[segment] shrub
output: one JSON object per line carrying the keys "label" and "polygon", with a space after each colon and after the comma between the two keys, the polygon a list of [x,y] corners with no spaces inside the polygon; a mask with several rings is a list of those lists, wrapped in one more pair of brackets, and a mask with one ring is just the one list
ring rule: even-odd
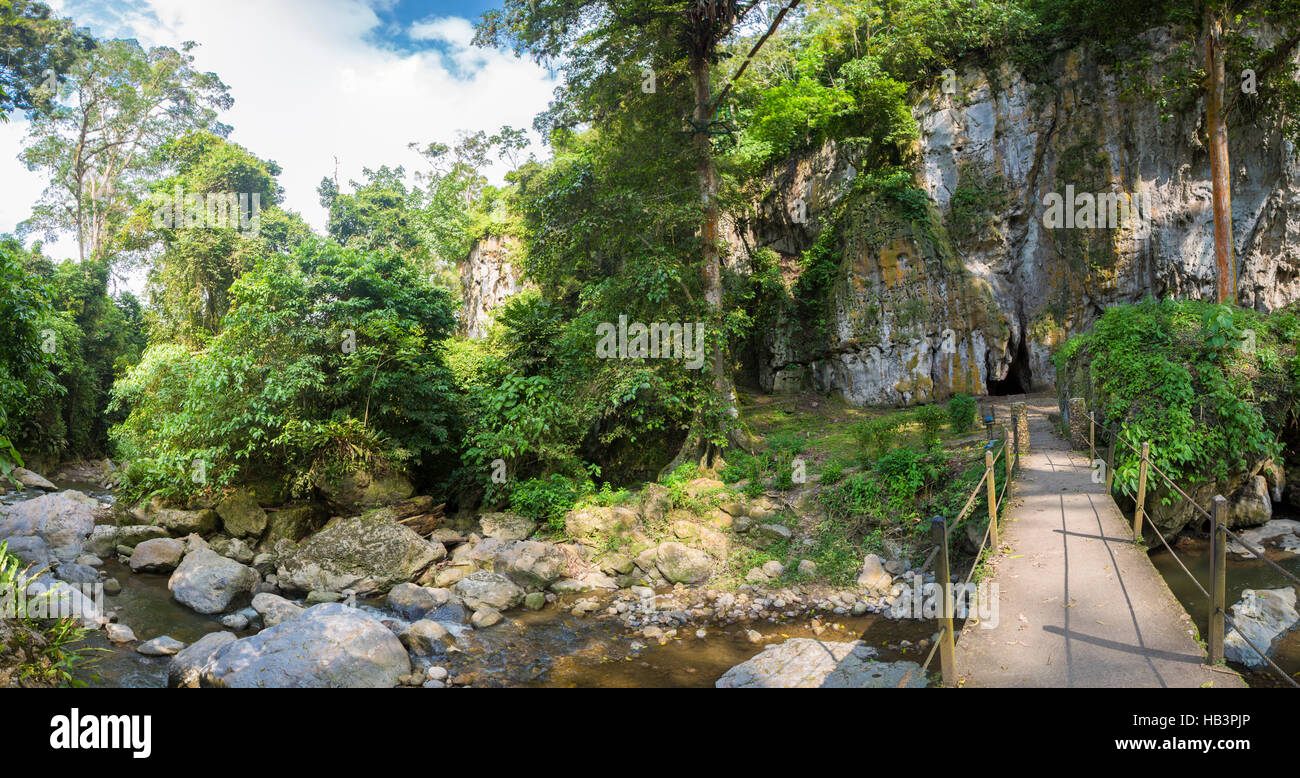
{"label": "shrub", "polygon": [[947,415],[942,408],[936,405],[925,405],[917,408],[914,415],[922,428],[924,442],[927,446],[934,447],[940,443],[942,429],[947,419]]}
{"label": "shrub", "polygon": [[958,393],[953,395],[948,404],[948,415],[953,433],[962,434],[968,432],[974,424],[976,411],[976,404],[974,399],[968,395],[962,393]]}
{"label": "shrub", "polygon": [[854,428],[853,432],[859,447],[861,460],[866,463],[886,453],[892,446],[895,440],[899,422],[896,416],[882,416],[858,423]]}
{"label": "shrub", "polygon": [[[0,663],[9,663],[16,656],[19,678],[37,683],[64,686],[84,686],[85,682],[73,678],[73,671],[89,664],[97,649],[86,647],[84,641],[92,630],[83,626],[78,618],[48,619],[30,616],[25,608],[39,602],[38,598],[13,602],[25,606],[0,618]],[[29,574],[21,561],[7,552],[7,543],[0,542],[0,594],[26,590],[36,576]]]}
{"label": "shrub", "polygon": [[553,473],[545,477],[529,479],[519,483],[512,490],[510,504],[512,510],[559,531],[564,531],[566,514],[573,508],[581,496],[590,491],[590,481],[579,483],[573,479],[557,473]]}

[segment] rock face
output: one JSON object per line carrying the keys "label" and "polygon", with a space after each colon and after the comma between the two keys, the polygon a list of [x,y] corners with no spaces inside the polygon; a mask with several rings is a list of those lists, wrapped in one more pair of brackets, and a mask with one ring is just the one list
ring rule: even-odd
{"label": "rock face", "polygon": [[384,506],[406,499],[414,493],[414,488],[408,479],[397,473],[377,475],[364,471],[357,471],[337,480],[321,481],[317,486],[331,506],[341,515],[355,515],[365,510]]}
{"label": "rock face", "polygon": [[396,635],[376,619],[359,610],[335,603],[325,603],[308,608],[300,617],[219,648],[200,671],[200,685],[206,687],[255,688],[391,688],[412,671],[408,654]]}
{"label": "rock face", "polygon": [[474,244],[465,260],[459,263],[462,293],[462,309],[460,314],[462,334],[472,339],[484,338],[491,319],[490,312],[506,299],[524,289],[521,266],[517,267],[513,257],[519,250],[519,242],[512,237],[487,235]]}
{"label": "rock face", "polygon": [[288,558],[281,561],[277,572],[281,588],[308,592],[314,590],[337,591],[352,589],[360,593],[387,591],[397,584],[414,580],[427,566],[447,555],[442,544],[427,542],[408,527],[386,519],[354,517],[336,520],[308,540]]}
{"label": "rock face", "polygon": [[188,552],[168,582],[168,587],[175,599],[198,613],[209,615],[223,613],[247,603],[251,597],[254,588],[262,580],[255,570],[232,560],[221,556],[207,547],[196,547]]}
{"label": "rock face", "polygon": [[768,648],[751,659],[728,670],[714,685],[718,688],[880,688],[925,687],[925,679],[920,666],[913,662],[875,662],[876,651],[861,641],[843,642],[826,642],[805,638],[794,638]]}
{"label": "rock face", "polygon": [[[832,392],[858,404],[908,404],[942,399],[957,391],[980,395],[997,386],[1030,390],[1052,385],[1055,375],[1049,352],[1069,334],[1087,330],[1105,307],[1150,295],[1213,299],[1215,278],[1209,163],[1202,140],[1204,104],[1194,103],[1162,122],[1166,107],[1122,95],[1127,82],[1084,45],[1053,57],[1045,66],[1046,84],[1032,82],[1008,64],[964,67],[957,75],[954,93],[944,93],[937,84],[922,94],[912,111],[921,132],[916,145],[920,184],[933,201],[947,234],[919,229],[917,219],[900,218],[901,209],[867,193],[848,194],[854,171],[848,150],[831,143],[776,170],[753,218],[740,223],[730,237],[741,273],[746,246],[774,249],[783,271],[798,275],[796,261],[823,231],[832,208],[843,203],[847,212],[835,250],[838,275],[826,293],[827,327],[815,331],[788,312],[765,324],[765,340],[749,358],[763,390]],[[1234,174],[1231,204],[1239,271],[1238,304],[1259,310],[1276,310],[1300,298],[1300,223],[1294,216],[1300,194],[1300,164],[1274,122],[1262,122],[1229,134]],[[1114,195],[1131,216],[1114,229],[1048,228],[1046,195],[1065,195],[1067,185],[1075,193]],[[1149,50],[1166,52],[1179,44],[1168,31],[1156,29],[1144,34]],[[805,200],[807,223],[796,223],[797,201]],[[1171,72],[1157,63],[1148,78],[1157,80]]]}
{"label": "rock face", "polygon": [[1273,516],[1270,492],[1266,478],[1262,475],[1257,475],[1248,479],[1240,492],[1233,496],[1229,514],[1229,528],[1253,527],[1265,525]]}
{"label": "rock face", "polygon": [[1261,667],[1266,664],[1250,646],[1246,645],[1245,640],[1265,654],[1269,654],[1273,643],[1277,637],[1300,623],[1300,613],[1296,611],[1297,595],[1293,587],[1267,590],[1243,590],[1242,600],[1232,606],[1231,617],[1239,629],[1247,634],[1244,639],[1237,630],[1227,629],[1224,639],[1224,654],[1227,659],[1252,667]]}
{"label": "rock face", "polygon": [[102,507],[96,500],[79,492],[68,490],[31,499],[9,506],[0,506],[0,537],[23,536],[39,536],[45,543],[51,557],[60,562],[72,562],[83,553],[85,541],[94,528],[95,513]]}

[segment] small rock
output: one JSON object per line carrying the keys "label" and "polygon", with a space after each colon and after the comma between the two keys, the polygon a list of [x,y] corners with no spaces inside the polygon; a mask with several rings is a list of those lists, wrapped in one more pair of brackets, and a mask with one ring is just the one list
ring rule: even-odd
{"label": "small rock", "polygon": [[111,643],[120,644],[133,642],[137,641],[137,637],[129,626],[109,623],[105,628],[107,638]]}
{"label": "small rock", "polygon": [[501,613],[495,609],[490,607],[484,607],[475,611],[471,618],[471,623],[475,629],[484,629],[499,623],[502,619]]}
{"label": "small rock", "polygon": [[162,636],[141,644],[136,649],[138,653],[148,656],[171,656],[184,649],[186,644],[167,636]]}

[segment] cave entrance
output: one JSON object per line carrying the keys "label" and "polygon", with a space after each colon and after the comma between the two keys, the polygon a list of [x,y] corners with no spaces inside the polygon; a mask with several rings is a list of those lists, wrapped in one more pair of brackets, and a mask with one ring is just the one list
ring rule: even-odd
{"label": "cave entrance", "polygon": [[990,379],[988,383],[988,392],[990,396],[1003,396],[1023,394],[1028,392],[1033,383],[1026,340],[1022,338],[1020,342],[1004,379],[998,380]]}

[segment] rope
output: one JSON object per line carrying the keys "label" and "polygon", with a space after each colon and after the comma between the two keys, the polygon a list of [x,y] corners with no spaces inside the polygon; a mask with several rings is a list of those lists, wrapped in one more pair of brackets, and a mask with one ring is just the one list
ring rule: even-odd
{"label": "rope", "polygon": [[1185,573],[1197,588],[1207,600],[1211,597],[1208,592],[1188,569],[1167,542],[1163,535],[1152,521],[1146,515],[1144,510],[1144,523],[1149,523],[1153,531],[1161,541],[1174,560]]}

